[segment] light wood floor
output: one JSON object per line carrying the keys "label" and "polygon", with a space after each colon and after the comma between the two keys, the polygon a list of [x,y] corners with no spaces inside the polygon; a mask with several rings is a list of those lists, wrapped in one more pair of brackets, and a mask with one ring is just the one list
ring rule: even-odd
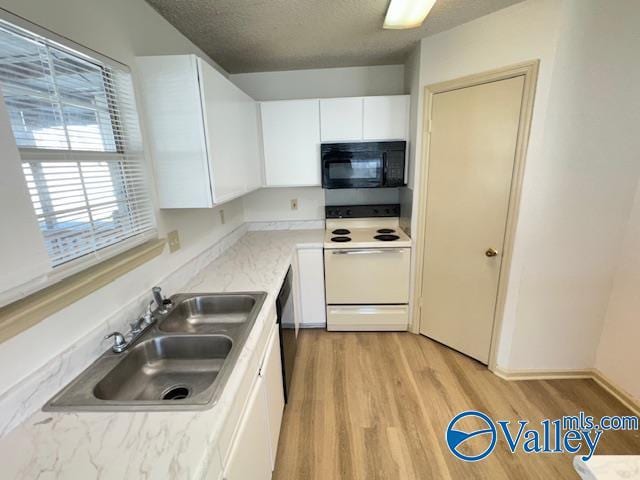
{"label": "light wood floor", "polygon": [[[301,333],[291,395],[284,417],[274,478],[278,480],[389,479],[578,479],[571,465],[572,455],[510,453],[500,438],[493,454],[481,461],[471,464],[455,459],[447,449],[444,438],[446,426],[456,413],[469,409],[478,409],[494,419],[539,421],[544,418],[558,418],[584,411],[597,419],[604,415],[633,414],[592,380],[569,380],[508,382],[496,377],[481,364],[424,337],[407,333],[333,333],[317,330],[306,330]],[[636,432],[604,432],[597,450],[598,454],[640,454],[640,435]]]}

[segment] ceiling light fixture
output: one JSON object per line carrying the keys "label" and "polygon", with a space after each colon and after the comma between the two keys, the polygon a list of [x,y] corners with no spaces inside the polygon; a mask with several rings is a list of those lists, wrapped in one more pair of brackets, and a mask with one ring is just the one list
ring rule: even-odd
{"label": "ceiling light fixture", "polygon": [[437,0],[391,0],[387,11],[383,26],[386,29],[407,29],[420,27]]}

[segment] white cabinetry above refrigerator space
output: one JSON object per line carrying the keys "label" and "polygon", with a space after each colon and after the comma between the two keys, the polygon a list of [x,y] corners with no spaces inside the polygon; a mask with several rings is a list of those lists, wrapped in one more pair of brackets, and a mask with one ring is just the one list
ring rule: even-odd
{"label": "white cabinetry above refrigerator space", "polygon": [[160,208],[208,208],[234,199],[260,187],[262,182],[257,103],[206,62],[193,55],[138,57],[138,68],[151,154],[154,162]]}

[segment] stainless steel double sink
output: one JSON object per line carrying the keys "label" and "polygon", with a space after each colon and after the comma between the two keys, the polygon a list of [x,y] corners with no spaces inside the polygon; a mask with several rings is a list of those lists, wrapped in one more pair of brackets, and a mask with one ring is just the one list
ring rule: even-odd
{"label": "stainless steel double sink", "polygon": [[264,292],[196,294],[179,294],[171,297],[172,306],[166,314],[154,313],[155,323],[123,353],[106,352],[45,405],[44,411],[120,411],[185,410],[207,409],[217,401],[235,364],[266,297]]}

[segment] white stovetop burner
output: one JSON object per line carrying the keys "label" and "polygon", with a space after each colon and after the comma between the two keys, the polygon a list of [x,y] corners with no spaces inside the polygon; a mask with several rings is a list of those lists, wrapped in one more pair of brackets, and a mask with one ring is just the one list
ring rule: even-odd
{"label": "white stovetop burner", "polygon": [[[338,219],[326,219],[326,230],[324,244],[324,248],[330,249],[365,248],[386,248],[411,247],[411,240],[402,230],[399,226],[399,219],[396,217],[376,217],[374,218]],[[390,241],[374,238],[381,235],[393,235],[398,237],[397,239]],[[349,238],[351,241],[335,241],[335,237],[344,238]],[[347,229],[350,233],[343,233]],[[377,231],[382,229],[382,233]]]}

